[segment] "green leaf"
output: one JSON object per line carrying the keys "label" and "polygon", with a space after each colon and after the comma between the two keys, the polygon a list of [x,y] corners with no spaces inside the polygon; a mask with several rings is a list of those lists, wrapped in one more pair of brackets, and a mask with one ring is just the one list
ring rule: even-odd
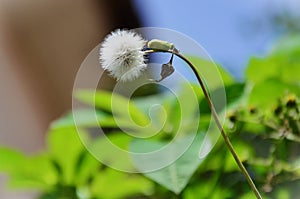
{"label": "green leaf", "polygon": [[11,174],[11,179],[10,177],[9,185],[14,188],[21,188],[34,189],[43,190],[43,191],[51,189],[52,187],[58,183],[58,178],[59,178],[50,160],[50,158],[48,154],[41,154],[37,155],[34,155],[36,156],[26,158],[26,161],[19,165],[17,166],[19,167],[17,171]]}
{"label": "green leaf", "polygon": [[212,61],[198,57],[192,56],[187,56],[187,57],[192,63],[196,68],[199,73],[205,81],[209,86],[210,89],[214,89],[228,85],[234,83],[234,79],[230,73],[229,73],[224,69],[223,68]]}
{"label": "green leaf", "polygon": [[82,109],[80,110],[75,110],[67,114],[51,123],[51,129],[67,128],[76,127],[86,128],[89,127],[99,127],[99,125],[102,127],[117,127],[117,125],[111,115],[101,111],[88,109]]}
{"label": "green leaf", "polygon": [[[132,156],[135,165],[144,175],[151,179],[175,193],[178,194],[184,189],[193,174],[203,160],[199,160],[199,153],[200,147],[204,138],[203,134],[199,133],[193,141],[193,136],[188,136],[180,138],[176,141],[173,142],[169,149],[156,155],[143,157],[141,156]],[[160,141],[156,141],[134,140],[130,145],[131,151],[138,153],[146,153],[156,151],[162,148],[168,144],[168,143]],[[154,171],[148,172],[144,172],[153,167],[160,166],[160,162],[156,161],[171,161],[172,157],[178,157],[179,154],[179,158],[176,161],[160,169]],[[183,150],[192,142],[192,143],[188,149],[185,152]],[[182,152],[184,152],[181,156]]]}
{"label": "green leaf", "polygon": [[205,180],[201,182],[200,179],[197,183],[193,184],[186,189],[183,194],[184,197],[182,198],[187,199],[200,199],[205,198],[214,199],[233,198],[230,196],[232,196],[231,191],[222,187],[223,186],[218,186],[215,181],[216,180],[206,179]]}
{"label": "green leaf", "polygon": [[56,164],[57,168],[59,172],[59,175],[61,171],[61,182],[68,185],[72,185],[74,181],[76,173],[75,174],[77,160],[80,155],[85,148],[82,143],[81,139],[87,139],[87,135],[83,132],[80,132],[80,138],[76,128],[65,128],[63,129],[51,130],[53,131],[49,132],[47,142],[48,140],[48,146],[51,157]]}
{"label": "green leaf", "polygon": [[263,82],[264,80],[272,77],[276,78],[280,78],[280,73],[282,72],[278,71],[277,63],[271,60],[266,60],[259,58],[252,58],[250,61],[249,65],[246,70],[246,76],[247,80],[252,82],[255,83]]}
{"label": "green leaf", "polygon": [[152,192],[153,184],[148,180],[141,176],[129,174],[107,168],[107,169],[103,170],[96,175],[93,183],[91,189],[92,194],[98,198],[102,198],[117,199],[125,198],[129,196],[142,194],[143,195],[147,195]]}
{"label": "green leaf", "polygon": [[298,96],[300,93],[300,87],[293,85],[288,84],[276,79],[268,79],[258,84],[255,84],[251,91],[249,98],[249,104],[255,106],[265,109],[271,108],[274,107],[278,100],[279,99],[283,96],[288,93],[296,93]]}
{"label": "green leaf", "polygon": [[168,131],[167,126],[168,126],[168,122],[166,122],[170,116],[169,113],[170,108],[171,110],[171,104],[173,100],[173,95],[169,92],[164,92],[158,94],[142,97],[135,98],[133,99],[135,103],[144,113],[145,114],[149,115],[151,120],[151,123],[147,129],[142,129],[142,132],[146,130],[153,133],[153,132]]}
{"label": "green leaf", "polygon": [[82,153],[77,160],[76,166],[75,169],[75,173],[76,173],[74,182],[76,185],[77,186],[85,186],[89,184],[94,178],[96,173],[98,173],[102,165],[89,151],[83,151]]}
{"label": "green leaf", "polygon": [[270,55],[264,58],[252,58],[246,71],[246,75],[247,79],[253,83],[260,83],[270,78],[277,79],[285,83],[295,84],[299,84],[300,80],[299,76],[300,72],[300,40],[298,35],[297,37],[290,39],[284,39],[278,43],[278,44]]}
{"label": "green leaf", "polygon": [[[180,89],[176,95],[170,92],[166,92],[159,94],[145,97],[141,97],[134,100],[139,108],[140,106],[145,114],[150,113],[152,124],[152,131],[158,130],[164,135],[168,134],[168,136],[175,134],[179,131],[185,133],[192,133],[197,131],[197,123],[199,120],[199,115],[198,102],[199,92],[203,95],[200,89],[198,93],[199,87],[195,86],[195,84],[183,84]],[[154,108],[159,104],[160,108]]]}
{"label": "green leaf", "polygon": [[[217,111],[220,112],[224,110],[224,108],[233,107],[237,104],[235,103],[240,103],[242,96],[243,98],[245,88],[245,84],[243,83],[235,83],[227,86],[225,86],[226,98],[224,101],[219,99],[223,99],[222,98],[224,88],[220,88],[213,91],[211,93],[212,96],[216,96],[214,98],[212,98],[212,101]],[[200,106],[201,114],[210,114],[211,111],[208,105],[206,98],[202,98],[200,102]],[[220,95],[220,97],[218,98],[217,96]]]}
{"label": "green leaf", "polygon": [[183,84],[179,91],[177,95],[172,95],[168,96],[167,100],[164,100],[162,104],[165,110],[167,117],[162,120],[161,123],[164,124],[163,133],[169,134],[174,136],[178,133],[186,134],[191,133],[196,133],[198,129],[199,123],[199,112],[198,95],[195,89],[196,89],[194,84]]}
{"label": "green leaf", "polygon": [[280,39],[274,46],[272,50],[272,54],[277,54],[288,55],[292,52],[299,52],[300,50],[300,38],[299,34],[289,34],[291,35],[287,35]]}
{"label": "green leaf", "polygon": [[40,189],[44,190],[48,188],[57,182],[57,177],[47,155],[45,154],[37,155],[33,157],[26,157],[21,153],[10,149],[4,148],[0,148],[0,170],[8,174],[10,178],[9,183],[10,187],[17,188],[23,188]]}
{"label": "green leaf", "polygon": [[128,151],[128,147],[132,137],[122,132],[111,132],[110,134],[106,135],[104,135],[98,138],[89,145],[89,150],[94,156],[96,158],[104,164],[111,167],[112,168],[114,168],[126,171],[135,171]]}
{"label": "green leaf", "polygon": [[156,94],[140,97],[133,98],[133,100],[135,104],[144,114],[148,115],[151,107],[154,105],[158,104],[162,105],[169,104],[171,100],[172,102],[173,97],[171,92],[161,92],[163,93]]}
{"label": "green leaf", "polygon": [[6,172],[10,174],[14,173],[19,171],[21,165],[22,165],[26,162],[26,158],[25,157],[22,153],[12,149],[1,147],[0,148],[0,171],[2,172]]}
{"label": "green leaf", "polygon": [[106,91],[98,91],[80,90],[76,92],[76,98],[83,102],[105,111],[112,113],[114,118],[117,119],[117,117],[126,118],[128,122],[128,123],[132,123],[131,119],[136,123],[131,126],[135,126],[134,125],[146,126],[150,122],[149,120],[143,112],[137,108],[137,107],[133,102],[133,101],[127,98],[115,93],[113,93]]}
{"label": "green leaf", "polygon": [[289,190],[281,188],[281,189],[276,190],[277,192],[277,197],[281,199],[288,199],[293,198],[291,196],[291,192],[290,194]]}

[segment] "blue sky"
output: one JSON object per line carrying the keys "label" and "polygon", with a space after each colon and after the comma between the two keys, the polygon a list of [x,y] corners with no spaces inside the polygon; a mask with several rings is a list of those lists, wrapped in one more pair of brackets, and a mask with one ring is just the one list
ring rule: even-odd
{"label": "blue sky", "polygon": [[205,1],[187,0],[183,1],[165,0],[133,0],[145,26],[151,26],[169,28],[178,31],[191,37],[204,47],[213,59],[222,65],[237,77],[242,79],[244,68],[247,64],[250,57],[254,55],[259,56],[266,54],[271,47],[272,43],[276,40],[278,35],[272,26],[269,16],[273,13],[280,12],[281,9],[290,9],[295,2],[300,0],[285,0],[284,4],[282,0],[251,0],[246,1],[230,0],[215,0]]}

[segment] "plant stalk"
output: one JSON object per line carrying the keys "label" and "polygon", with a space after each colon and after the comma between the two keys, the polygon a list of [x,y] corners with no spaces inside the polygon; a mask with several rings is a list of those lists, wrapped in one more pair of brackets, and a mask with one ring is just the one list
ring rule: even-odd
{"label": "plant stalk", "polygon": [[150,53],[161,52],[170,53],[174,54],[181,59],[186,62],[193,71],[199,83],[207,101],[210,108],[215,121],[227,146],[236,162],[239,168],[244,175],[257,199],[262,199],[262,198],[251,177],[241,161],[238,156],[233,146],[230,141],[230,140],[225,131],[220,121],[215,108],[210,97],[208,92],[202,79],[197,71],[196,67],[184,56],[178,52],[174,52],[173,50],[171,50],[149,49],[151,50],[146,50],[145,53]]}

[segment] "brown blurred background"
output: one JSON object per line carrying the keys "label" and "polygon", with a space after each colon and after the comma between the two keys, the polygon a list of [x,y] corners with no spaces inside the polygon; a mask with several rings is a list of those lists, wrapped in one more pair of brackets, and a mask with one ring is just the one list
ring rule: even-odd
{"label": "brown blurred background", "polygon": [[[0,0],[0,96],[1,100],[0,107],[0,145],[12,147],[31,153],[42,148],[44,144],[44,135],[50,122],[71,108],[72,98],[72,88],[76,73],[81,63],[86,56],[111,30],[124,27],[129,28],[139,27],[139,22],[130,0],[112,0],[108,1],[100,0],[18,0]],[[22,193],[8,193],[3,190],[3,176],[0,180],[0,198],[23,198],[27,196]],[[109,88],[111,83],[108,77],[103,87]],[[95,69],[95,76],[99,73],[100,67]],[[26,198],[33,198],[29,194]]]}

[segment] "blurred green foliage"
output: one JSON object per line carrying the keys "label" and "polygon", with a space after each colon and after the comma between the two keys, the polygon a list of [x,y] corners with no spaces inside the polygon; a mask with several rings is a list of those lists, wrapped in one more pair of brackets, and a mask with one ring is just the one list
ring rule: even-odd
{"label": "blurred green foliage", "polygon": [[[93,107],[76,110],[53,122],[47,135],[47,148],[38,154],[29,156],[15,150],[2,147],[0,151],[0,170],[10,176],[8,184],[10,188],[17,188],[37,190],[41,192],[39,199],[110,199],[125,198],[129,199],[146,198],[169,198],[202,199],[237,198],[246,199],[255,198],[221,138],[205,159],[199,159],[199,149],[211,120],[210,112],[199,86],[191,84],[182,86],[180,95],[176,97],[169,93],[161,93],[129,100],[123,96],[104,91],[93,92],[86,90],[78,91],[76,98]],[[234,147],[247,168],[264,197],[279,199],[297,198],[300,194],[300,117],[300,36],[290,36],[280,41],[268,56],[261,58],[252,58],[246,70],[246,77],[244,82],[238,82],[229,74],[221,69],[221,75],[225,80],[225,88],[227,95],[227,117],[224,125],[232,141]],[[111,142],[123,149],[141,152],[161,148],[172,140],[180,130],[179,135],[171,149],[160,158],[176,155],[186,143],[192,141],[191,145],[181,157],[167,167],[148,173],[142,174],[117,171],[99,162],[86,148],[83,143],[90,143],[95,151],[100,151],[108,161],[116,161],[132,169],[139,169],[139,162],[131,162],[125,157],[120,157],[111,150],[101,150],[106,147],[102,137],[94,137],[89,133],[100,126],[104,129],[107,137]],[[149,136],[154,131],[160,131],[156,135],[146,139],[138,139],[124,133],[122,130],[131,131],[132,135]],[[197,103],[190,103],[188,91],[197,91]],[[189,57],[194,64],[205,64],[207,61],[194,57]],[[152,110],[150,119],[148,109],[154,104],[160,104],[162,108]],[[141,163],[148,164],[155,160],[149,159]],[[198,133],[195,140],[192,133],[195,129]],[[197,117],[197,109],[199,105],[201,117]],[[183,118],[182,113],[181,104],[185,104]],[[211,92],[217,92],[221,88],[216,87]],[[120,108],[114,108],[111,104],[117,104]],[[143,133],[137,126],[144,127]]]}

